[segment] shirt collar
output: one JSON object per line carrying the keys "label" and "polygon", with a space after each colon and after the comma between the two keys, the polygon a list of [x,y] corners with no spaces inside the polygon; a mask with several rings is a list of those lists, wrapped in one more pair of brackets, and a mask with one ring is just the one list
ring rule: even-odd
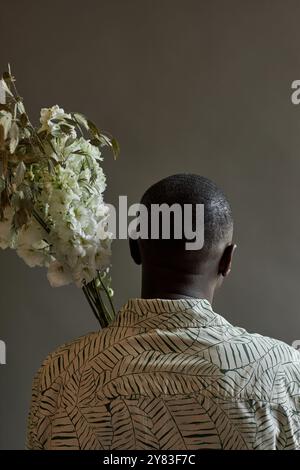
{"label": "shirt collar", "polygon": [[145,331],[156,328],[170,330],[170,329],[196,327],[196,328],[228,324],[228,322],[219,315],[214,312],[209,301],[205,299],[178,299],[174,300],[162,299],[146,299],[136,298],[129,300],[121,309],[111,326],[116,327],[136,327]]}

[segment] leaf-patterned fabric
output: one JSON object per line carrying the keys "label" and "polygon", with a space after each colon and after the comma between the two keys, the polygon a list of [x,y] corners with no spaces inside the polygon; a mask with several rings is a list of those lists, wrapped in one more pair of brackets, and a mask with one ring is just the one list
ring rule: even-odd
{"label": "leaf-patterned fabric", "polygon": [[131,299],[121,310],[112,324],[104,330],[87,335],[61,347],[46,359],[34,380],[32,402],[29,420],[27,446],[31,449],[122,449],[126,450],[153,449],[300,449],[300,353],[282,342],[256,334],[250,334],[242,328],[234,327],[214,311],[206,299],[162,300]]}

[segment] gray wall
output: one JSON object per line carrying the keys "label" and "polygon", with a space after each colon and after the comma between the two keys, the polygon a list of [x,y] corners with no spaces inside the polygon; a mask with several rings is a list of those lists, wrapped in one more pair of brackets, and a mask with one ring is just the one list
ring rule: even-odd
{"label": "gray wall", "polygon": [[[290,103],[290,82],[300,77],[300,2],[296,0],[135,0],[55,1],[50,2],[30,1],[2,2],[0,18],[1,70],[10,61],[31,115],[38,117],[39,107],[58,103],[67,110],[79,110],[117,135],[122,147],[122,157],[115,163],[108,154],[104,163],[109,185],[107,200],[115,203],[119,194],[127,194],[134,203],[149,184],[166,175],[186,171],[199,173],[212,178],[223,187],[232,202],[236,223],[235,237],[238,247],[233,272],[225,287],[218,295],[214,307],[230,321],[262,334],[277,337],[289,343],[299,338],[299,288],[300,276],[298,243],[300,236],[299,196],[300,160],[300,108]],[[7,365],[0,366],[0,448],[23,448],[32,377],[45,355],[61,343],[95,329],[97,325],[80,291],[75,287],[50,289],[43,269],[29,269],[13,252],[1,251],[0,256],[0,338],[7,342]],[[139,296],[139,270],[131,262],[125,240],[114,243],[113,267],[115,301],[118,308],[128,297]]]}

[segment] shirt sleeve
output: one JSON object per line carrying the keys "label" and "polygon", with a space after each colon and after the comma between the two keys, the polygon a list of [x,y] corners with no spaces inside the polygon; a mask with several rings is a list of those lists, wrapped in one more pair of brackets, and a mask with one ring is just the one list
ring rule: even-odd
{"label": "shirt sleeve", "polygon": [[292,399],[289,403],[282,404],[263,401],[260,401],[255,404],[255,413],[253,417],[254,419],[256,431],[253,446],[253,450],[300,450],[300,416],[299,409],[293,405]]}
{"label": "shirt sleeve", "polygon": [[277,440],[277,450],[300,450],[300,410],[292,408],[285,407],[281,407],[281,418],[279,421],[279,432]]}
{"label": "shirt sleeve", "polygon": [[26,447],[28,450],[32,450],[43,449],[43,446],[40,440],[39,431],[39,412],[41,396],[41,383],[42,367],[34,377],[32,387],[31,404],[28,419],[27,428]]}

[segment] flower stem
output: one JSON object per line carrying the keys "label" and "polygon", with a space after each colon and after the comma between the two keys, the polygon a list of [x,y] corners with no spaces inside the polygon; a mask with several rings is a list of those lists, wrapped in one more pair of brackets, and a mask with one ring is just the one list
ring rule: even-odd
{"label": "flower stem", "polygon": [[82,289],[87,300],[97,320],[100,324],[100,326],[103,326],[101,320],[99,316],[98,310],[95,306],[88,290],[87,286],[83,286]]}

